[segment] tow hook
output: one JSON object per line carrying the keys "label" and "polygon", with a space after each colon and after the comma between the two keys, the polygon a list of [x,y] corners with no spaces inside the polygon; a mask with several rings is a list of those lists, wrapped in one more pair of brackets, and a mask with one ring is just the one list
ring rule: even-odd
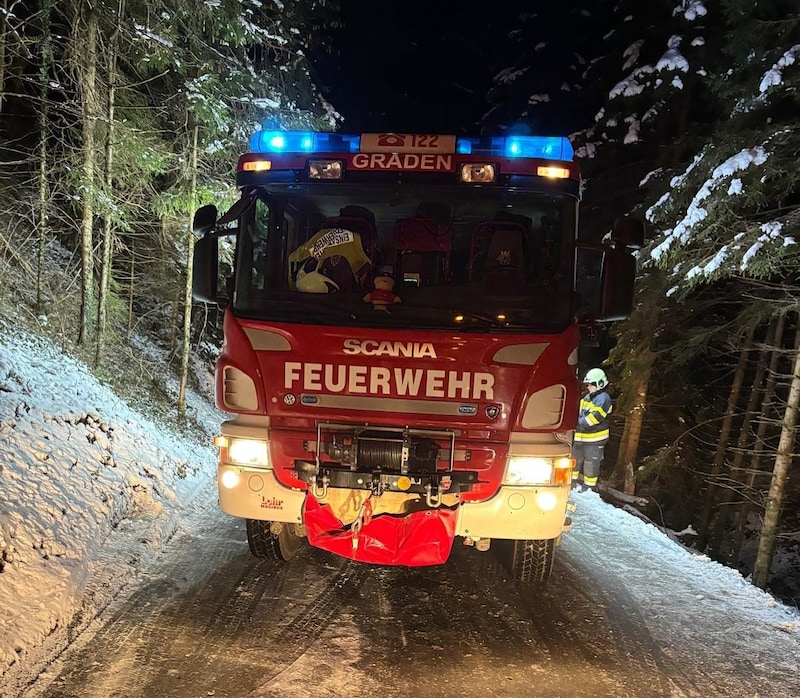
{"label": "tow hook", "polygon": [[437,492],[434,496],[433,491],[432,484],[428,483],[426,486],[426,503],[429,507],[433,508],[437,508],[441,506],[443,497],[443,491],[439,488],[437,488]]}
{"label": "tow hook", "polygon": [[315,478],[312,487],[312,494],[318,499],[323,499],[327,495],[329,479],[327,475],[325,475],[321,478]]}

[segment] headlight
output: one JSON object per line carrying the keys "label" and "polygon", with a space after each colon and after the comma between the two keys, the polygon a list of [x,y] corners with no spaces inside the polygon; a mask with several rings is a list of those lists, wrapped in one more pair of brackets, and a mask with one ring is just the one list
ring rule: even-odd
{"label": "headlight", "polygon": [[230,438],[228,449],[228,458],[229,462],[239,465],[270,467],[268,447],[268,442],[263,440],[239,438]]}
{"label": "headlight", "polygon": [[534,485],[551,484],[553,475],[553,462],[551,458],[528,456],[509,456],[504,483],[511,485]]}

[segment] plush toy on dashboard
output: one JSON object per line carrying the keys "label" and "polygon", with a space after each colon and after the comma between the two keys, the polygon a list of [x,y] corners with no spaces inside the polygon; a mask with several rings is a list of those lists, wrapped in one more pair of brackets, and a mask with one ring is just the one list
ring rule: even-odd
{"label": "plush toy on dashboard", "polygon": [[388,313],[388,306],[401,301],[400,297],[395,294],[393,290],[395,282],[391,275],[385,274],[379,274],[373,278],[373,290],[364,296],[363,301],[372,303],[375,310],[380,310]]}

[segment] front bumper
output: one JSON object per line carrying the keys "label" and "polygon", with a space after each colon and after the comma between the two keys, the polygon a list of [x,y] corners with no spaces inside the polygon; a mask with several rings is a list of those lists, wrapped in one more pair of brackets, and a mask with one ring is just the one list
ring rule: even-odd
{"label": "front bumper", "polygon": [[[383,514],[375,517],[374,522],[387,518],[399,521],[415,522],[420,525],[433,517],[447,523],[446,529],[449,533],[452,518],[452,534],[476,539],[487,538],[527,540],[556,538],[563,532],[569,494],[569,485],[540,487],[518,487],[502,486],[492,499],[481,502],[463,502],[452,508],[445,507],[431,508],[404,515]],[[278,481],[272,470],[221,464],[218,471],[220,506],[228,514],[239,517],[302,524],[304,517],[304,503],[313,500],[318,508],[326,508],[305,491],[288,488]],[[345,528],[332,511],[323,527],[329,532]],[[232,470],[239,476],[235,487],[225,487],[222,483],[222,473]]]}
{"label": "front bumper", "polygon": [[480,502],[464,502],[459,506],[456,535],[475,539],[486,538],[521,540],[540,540],[557,538],[564,529],[570,484],[558,486],[523,487],[502,486],[492,499]]}
{"label": "front bumper", "polygon": [[[303,505],[307,492],[289,488],[279,483],[272,470],[261,468],[254,468],[221,464],[218,469],[218,485],[220,506],[223,511],[230,515],[242,518],[257,519],[289,523],[301,523]],[[224,485],[222,479],[224,473],[236,473],[239,477],[234,487]]]}

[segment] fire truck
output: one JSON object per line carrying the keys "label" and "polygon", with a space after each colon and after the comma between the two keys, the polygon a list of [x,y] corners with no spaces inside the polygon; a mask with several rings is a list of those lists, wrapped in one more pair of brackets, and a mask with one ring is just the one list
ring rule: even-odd
{"label": "fire truck", "polygon": [[[445,564],[455,543],[498,552],[516,580],[543,583],[550,575],[558,542],[570,523],[571,445],[579,401],[578,356],[581,331],[628,316],[632,302],[636,250],[643,244],[643,225],[620,217],[601,243],[578,242],[577,233],[581,179],[568,138],[529,136],[466,137],[444,134],[298,132],[261,129],[251,136],[250,151],[239,158],[236,179],[241,198],[220,218],[214,204],[201,207],[194,216],[193,298],[222,307],[224,340],[216,369],[216,404],[229,415],[217,436],[219,505],[228,514],[245,519],[250,550],[256,556],[288,561],[306,544],[367,564],[415,566]],[[233,262],[221,273],[221,248]]]}

